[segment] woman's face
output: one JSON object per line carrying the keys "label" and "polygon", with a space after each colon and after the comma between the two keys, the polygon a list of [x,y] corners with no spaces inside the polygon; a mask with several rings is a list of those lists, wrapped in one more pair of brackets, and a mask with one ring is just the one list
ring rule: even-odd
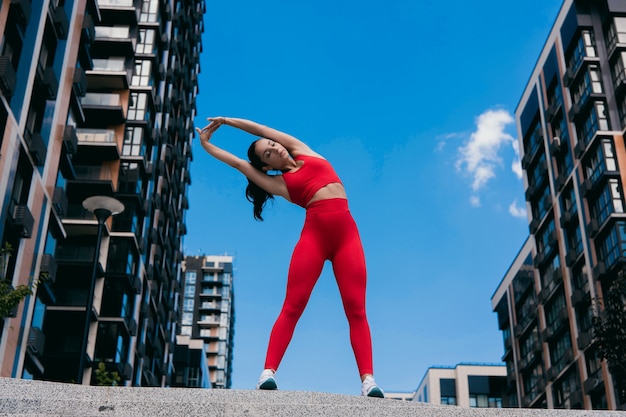
{"label": "woman's face", "polygon": [[290,155],[286,148],[279,143],[270,139],[262,138],[257,141],[255,148],[255,152],[262,162],[266,164],[269,169],[278,170],[285,166],[289,159]]}

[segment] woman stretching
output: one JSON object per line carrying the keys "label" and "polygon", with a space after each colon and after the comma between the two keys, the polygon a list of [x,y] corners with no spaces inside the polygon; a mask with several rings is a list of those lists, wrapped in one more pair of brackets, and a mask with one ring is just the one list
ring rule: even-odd
{"label": "woman stretching", "polygon": [[[366,315],[366,267],[363,249],[357,228],[348,208],[346,193],[339,178],[328,161],[301,141],[290,135],[251,121],[237,118],[216,117],[208,119],[210,124],[202,129],[197,128],[203,148],[212,156],[238,170],[248,178],[246,196],[253,204],[253,214],[256,220],[262,220],[262,211],[267,200],[277,195],[306,209],[306,219],[300,238],[294,249],[288,273],[286,296],[280,313],[271,331],[264,369],[257,384],[257,389],[272,390],[277,389],[274,375],[292,338],[296,325],[304,310],[326,260],[331,261],[350,329],[350,338],[362,383],[361,395],[373,397],[384,397],[383,391],[376,385],[373,375],[371,335]],[[248,149],[248,162],[214,145],[210,140],[213,134],[222,125],[228,125],[258,137]],[[269,175],[267,171],[281,171],[283,175]]]}

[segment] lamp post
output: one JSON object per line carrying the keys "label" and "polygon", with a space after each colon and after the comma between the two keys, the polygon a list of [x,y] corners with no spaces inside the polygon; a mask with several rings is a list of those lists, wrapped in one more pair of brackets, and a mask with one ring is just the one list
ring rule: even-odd
{"label": "lamp post", "polygon": [[84,200],[82,204],[85,209],[93,213],[97,220],[98,226],[93,265],[90,285],[90,289],[87,295],[86,313],[82,343],[82,347],[80,353],[77,383],[82,384],[84,370],[86,360],[89,332],[91,320],[91,313],[93,302],[98,269],[101,240],[105,223],[108,218],[124,211],[124,205],[120,201],[114,198],[106,196],[93,196]]}

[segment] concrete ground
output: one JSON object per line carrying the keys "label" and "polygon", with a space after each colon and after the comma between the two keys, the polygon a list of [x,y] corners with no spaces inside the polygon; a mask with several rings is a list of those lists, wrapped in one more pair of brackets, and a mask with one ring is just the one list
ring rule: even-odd
{"label": "concrete ground", "polygon": [[314,392],[287,391],[215,390],[172,388],[99,387],[38,381],[31,381],[6,378],[0,378],[0,416],[101,416],[192,417],[196,416],[217,417],[407,417],[491,417],[499,416],[523,417],[626,417],[626,412],[616,411],[552,410],[517,409],[465,409],[454,406],[434,405],[421,403]]}

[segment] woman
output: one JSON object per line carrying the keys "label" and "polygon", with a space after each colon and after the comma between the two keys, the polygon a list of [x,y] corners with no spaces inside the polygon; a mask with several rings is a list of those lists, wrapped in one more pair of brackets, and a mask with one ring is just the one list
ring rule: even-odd
{"label": "woman", "polygon": [[[365,309],[366,273],[364,253],[357,228],[348,208],[346,193],[340,179],[327,161],[303,142],[288,134],[248,120],[236,118],[217,117],[208,119],[211,123],[203,129],[197,128],[203,148],[212,156],[238,170],[248,178],[247,197],[253,204],[253,215],[258,220],[262,220],[262,210],[267,201],[277,195],[306,209],[306,220],[299,240],[294,250],[289,269],[285,301],[271,332],[264,369],[258,382],[257,389],[273,390],[277,388],[274,375],[292,338],[295,327],[304,310],[326,260],[331,261],[350,328],[350,338],[362,382],[361,395],[373,397],[384,397],[384,393],[375,383],[373,373],[371,337]],[[214,145],[209,139],[221,125],[227,125],[244,131],[260,138],[252,143],[248,151],[250,163]],[[283,175],[268,175],[268,171],[280,171]]]}

